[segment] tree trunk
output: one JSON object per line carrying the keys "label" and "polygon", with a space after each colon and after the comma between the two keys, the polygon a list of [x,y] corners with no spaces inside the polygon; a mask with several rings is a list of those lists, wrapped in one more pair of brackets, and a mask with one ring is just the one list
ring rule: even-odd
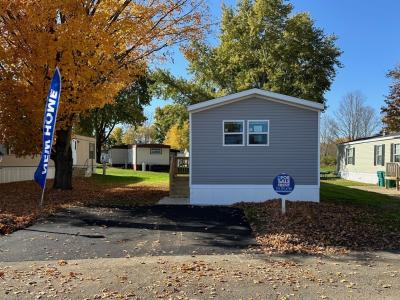
{"label": "tree trunk", "polygon": [[100,134],[96,130],[95,138],[96,136],[96,161],[97,163],[101,163],[102,143],[102,138]]}
{"label": "tree trunk", "polygon": [[55,175],[53,187],[55,189],[68,190],[72,189],[72,170],[73,164],[71,144],[71,139],[72,127],[61,130],[56,130],[56,142],[53,153],[52,158],[55,163]]}

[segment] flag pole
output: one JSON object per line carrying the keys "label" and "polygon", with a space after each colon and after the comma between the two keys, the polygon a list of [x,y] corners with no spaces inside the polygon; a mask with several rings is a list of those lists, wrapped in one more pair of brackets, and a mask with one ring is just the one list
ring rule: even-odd
{"label": "flag pole", "polygon": [[40,206],[39,204],[40,211],[42,209],[44,200],[44,196],[46,187],[46,182],[45,180],[44,186],[42,190],[40,202]]}
{"label": "flag pole", "polygon": [[34,180],[39,184],[42,189],[41,197],[39,204],[40,211],[43,207],[49,163],[50,158],[53,144],[54,134],[55,130],[61,90],[61,76],[60,72],[57,67],[51,80],[50,86],[46,101],[44,113],[43,130],[42,150],[41,159],[39,163],[38,167],[34,174]]}

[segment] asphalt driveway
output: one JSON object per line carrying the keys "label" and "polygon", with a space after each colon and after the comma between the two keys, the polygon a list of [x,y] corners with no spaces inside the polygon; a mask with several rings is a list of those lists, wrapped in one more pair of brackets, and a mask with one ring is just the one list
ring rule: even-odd
{"label": "asphalt driveway", "polygon": [[171,206],[165,205],[154,206],[101,208],[97,207],[79,207],[65,210],[45,219],[38,221],[35,225],[6,236],[0,237],[0,261],[11,261],[77,259],[141,256],[176,255],[241,254],[256,243],[251,234],[251,230],[240,209],[228,207]]}

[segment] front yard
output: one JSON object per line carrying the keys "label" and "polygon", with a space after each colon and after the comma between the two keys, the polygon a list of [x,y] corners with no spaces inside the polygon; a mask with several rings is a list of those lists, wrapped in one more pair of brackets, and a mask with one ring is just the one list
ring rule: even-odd
{"label": "front yard", "polygon": [[[400,198],[353,188],[364,184],[333,178],[321,182],[321,203],[288,202],[288,213],[283,217],[280,212],[280,200],[268,201],[261,203],[244,203],[237,205],[243,208],[257,238],[265,252],[294,253],[315,253],[330,254],[345,253],[352,250],[387,249],[400,249]],[[48,214],[69,206],[152,205],[168,194],[169,175],[165,173],[147,172],[136,172],[131,170],[108,168],[106,177],[101,175],[101,168],[90,178],[74,178],[74,190],[68,191],[51,190],[51,180],[46,193],[44,214]],[[20,182],[0,185],[0,233],[5,234],[26,226],[35,221],[39,214],[37,206],[41,191],[34,182]]]}
{"label": "front yard", "polygon": [[[42,213],[46,214],[51,213],[67,206],[82,205],[80,206],[91,205],[111,206],[114,205],[149,205],[157,203],[160,199],[168,194],[168,182],[169,178],[167,173],[145,172],[140,172],[129,170],[109,168],[106,176],[100,175],[102,170],[98,169],[96,174],[89,178],[74,178],[73,185],[74,189],[70,191],[60,191],[51,189],[52,181],[48,181],[43,211]],[[37,184],[31,181],[0,184],[0,234],[8,233],[31,224],[39,216],[38,205],[41,191]]]}
{"label": "front yard", "polygon": [[297,253],[320,254],[333,254],[346,253],[352,250],[400,249],[400,199],[377,193],[350,188],[354,186],[366,185],[341,179],[329,179],[321,182],[321,203],[289,202],[287,214],[283,216],[280,212],[280,201],[278,200],[255,204],[240,204],[250,222],[259,242],[266,253]]}

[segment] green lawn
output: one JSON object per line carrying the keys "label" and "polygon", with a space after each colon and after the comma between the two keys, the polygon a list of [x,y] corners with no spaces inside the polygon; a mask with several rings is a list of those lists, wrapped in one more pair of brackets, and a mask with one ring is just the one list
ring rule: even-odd
{"label": "green lawn", "polygon": [[371,186],[372,184],[365,183],[348,180],[347,180],[340,178],[333,177],[325,180],[321,180],[321,182],[326,182],[324,183],[331,184],[341,186]]}
{"label": "green lawn", "polygon": [[336,172],[336,166],[321,166],[320,169],[321,172],[332,172],[332,173]]}
{"label": "green lawn", "polygon": [[102,169],[97,167],[96,174],[92,176],[95,182],[102,184],[119,185],[128,185],[141,183],[142,184],[150,185],[167,186],[169,181],[169,174],[166,172],[154,172],[144,171],[146,172],[139,171],[135,171],[131,169],[107,168],[106,174],[104,177],[102,174]]}
{"label": "green lawn", "polygon": [[[327,180],[321,180],[321,202],[361,206],[381,211],[384,218],[396,219],[400,223],[400,200],[387,195],[350,188],[353,186],[366,186],[367,184],[336,178],[331,178]],[[108,168],[106,177],[102,175],[102,169],[98,168],[96,174],[91,178],[97,183],[103,185],[110,185],[125,186],[139,184],[156,187],[168,187],[169,178],[169,174],[165,172],[149,172],[135,171],[131,169]]]}
{"label": "green lawn", "polygon": [[355,189],[349,186],[364,186],[369,184],[360,183],[341,179],[330,179],[328,180],[322,180],[320,194],[321,202],[345,205],[354,205],[359,207],[363,207],[379,212],[382,217],[382,222],[392,222],[400,226],[400,199],[383,194]]}

